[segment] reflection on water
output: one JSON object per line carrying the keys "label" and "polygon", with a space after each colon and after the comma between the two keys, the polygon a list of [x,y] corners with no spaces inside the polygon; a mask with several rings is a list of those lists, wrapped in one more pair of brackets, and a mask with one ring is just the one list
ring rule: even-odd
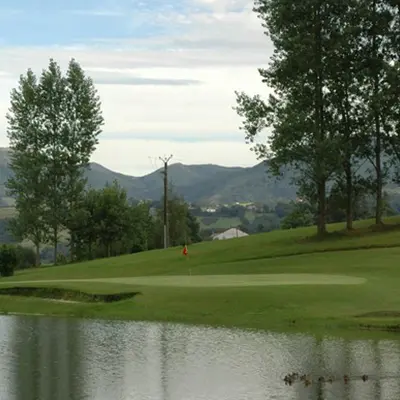
{"label": "reflection on water", "polygon": [[[266,334],[221,329],[201,328],[159,324],[68,320],[51,318],[0,317],[0,400],[182,400],[265,400],[272,399],[295,400],[320,400],[347,399],[351,400],[400,399],[400,347],[397,341],[350,341],[326,339],[318,341],[312,337],[304,335]],[[299,382],[287,387],[281,379],[289,372],[340,377],[332,383],[313,382],[308,388]],[[352,379],[346,385],[341,378],[347,373]],[[363,374],[369,375],[369,381],[363,382],[359,377]]]}
{"label": "reflection on water", "polygon": [[8,370],[8,381],[9,393],[6,399],[31,400],[64,400],[84,398],[81,393],[81,379],[82,375],[80,359],[82,350],[78,347],[82,344],[79,324],[70,324],[66,319],[18,318],[6,318],[9,338],[8,347],[9,358],[4,358],[1,353],[0,365]]}

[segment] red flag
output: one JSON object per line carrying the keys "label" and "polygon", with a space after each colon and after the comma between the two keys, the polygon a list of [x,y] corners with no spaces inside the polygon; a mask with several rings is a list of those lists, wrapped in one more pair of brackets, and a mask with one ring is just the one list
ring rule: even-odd
{"label": "red flag", "polygon": [[183,255],[186,256],[188,255],[188,250],[186,245],[185,245],[182,252]]}

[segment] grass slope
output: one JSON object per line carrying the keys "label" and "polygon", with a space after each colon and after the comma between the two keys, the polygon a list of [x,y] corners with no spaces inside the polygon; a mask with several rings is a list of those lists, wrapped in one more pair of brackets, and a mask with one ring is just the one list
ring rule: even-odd
{"label": "grass slope", "polygon": [[[397,226],[380,233],[367,229],[373,221],[362,221],[350,236],[337,233],[343,228],[342,224],[330,225],[331,237],[323,241],[312,238],[314,228],[279,231],[224,241],[209,242],[190,246],[188,259],[183,257],[180,249],[175,248],[58,267],[48,267],[19,273],[15,277],[0,280],[0,287],[25,286],[53,287],[94,293],[141,292],[142,296],[112,304],[58,304],[44,299],[0,296],[0,311],[78,316],[85,317],[167,321],[278,330],[293,330],[331,333],[359,328],[360,324],[384,327],[400,323],[400,299],[398,292],[400,273],[398,262],[400,255],[400,230]],[[390,223],[399,223],[400,219],[391,219]]]}

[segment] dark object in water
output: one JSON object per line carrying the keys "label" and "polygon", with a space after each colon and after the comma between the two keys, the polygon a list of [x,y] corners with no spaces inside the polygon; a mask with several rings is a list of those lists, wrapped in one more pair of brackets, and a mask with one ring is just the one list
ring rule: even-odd
{"label": "dark object in water", "polygon": [[305,387],[307,387],[311,385],[312,383],[311,377],[310,379],[305,379],[304,383],[305,385]]}
{"label": "dark object in water", "polygon": [[[309,386],[311,385],[313,380],[311,375],[307,374],[298,375],[300,374],[293,372],[295,373],[290,373],[286,375],[283,379],[286,385],[291,385],[297,380],[304,382],[305,387]],[[332,377],[326,377],[321,375],[317,378],[318,382],[323,383],[329,383],[331,384],[336,380]],[[349,383],[351,379],[346,373],[343,377],[344,383],[347,384]],[[365,374],[361,376],[362,381],[367,382],[365,381],[369,380],[369,376]]]}
{"label": "dark object in water", "polygon": [[284,380],[286,386],[287,385],[291,385],[293,382],[292,378],[288,375],[286,375],[283,380]]}
{"label": "dark object in water", "polygon": [[284,379],[283,379],[286,385],[292,385],[296,379],[297,380],[299,378],[299,374],[295,372],[285,375]]}

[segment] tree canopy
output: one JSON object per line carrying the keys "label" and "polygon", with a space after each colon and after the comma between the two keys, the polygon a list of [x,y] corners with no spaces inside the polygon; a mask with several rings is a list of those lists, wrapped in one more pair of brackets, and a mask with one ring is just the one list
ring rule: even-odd
{"label": "tree canopy", "polygon": [[[383,205],[382,201],[384,184],[389,177],[390,167],[398,163],[400,155],[398,98],[400,77],[398,43],[396,32],[399,22],[399,9],[392,0],[352,0],[345,2],[314,0],[295,2],[284,0],[257,0],[254,9],[275,49],[267,69],[258,69],[262,80],[274,92],[266,99],[259,95],[252,96],[238,92],[236,111],[242,118],[246,141],[253,144],[253,149],[261,159],[268,160],[274,175],[279,176],[284,166],[290,166],[298,171],[294,180],[300,195],[310,203],[316,204],[316,219],[318,234],[323,235],[326,231],[328,196],[334,181],[345,183],[347,228],[351,230],[354,213],[355,187],[364,182],[366,190],[375,195],[375,217],[377,225],[381,223]],[[366,161],[369,166],[370,180],[359,180],[358,168]],[[270,134],[267,143],[258,142],[259,134],[267,129]]]}
{"label": "tree canopy", "polygon": [[100,101],[91,79],[85,76],[84,71],[74,59],[70,61],[65,76],[58,64],[51,59],[47,68],[43,71],[38,79],[30,68],[25,75],[20,75],[19,86],[11,91],[11,105],[7,116],[11,158],[10,166],[14,175],[8,179],[7,185],[10,195],[16,199],[17,216],[12,226],[13,231],[19,238],[32,240],[37,250],[37,263],[39,263],[39,248],[42,243],[52,243],[54,247],[54,259],[57,259],[57,247],[61,231],[66,227],[69,215],[83,192],[85,184],[84,171],[97,144],[103,121],[100,105]]}

